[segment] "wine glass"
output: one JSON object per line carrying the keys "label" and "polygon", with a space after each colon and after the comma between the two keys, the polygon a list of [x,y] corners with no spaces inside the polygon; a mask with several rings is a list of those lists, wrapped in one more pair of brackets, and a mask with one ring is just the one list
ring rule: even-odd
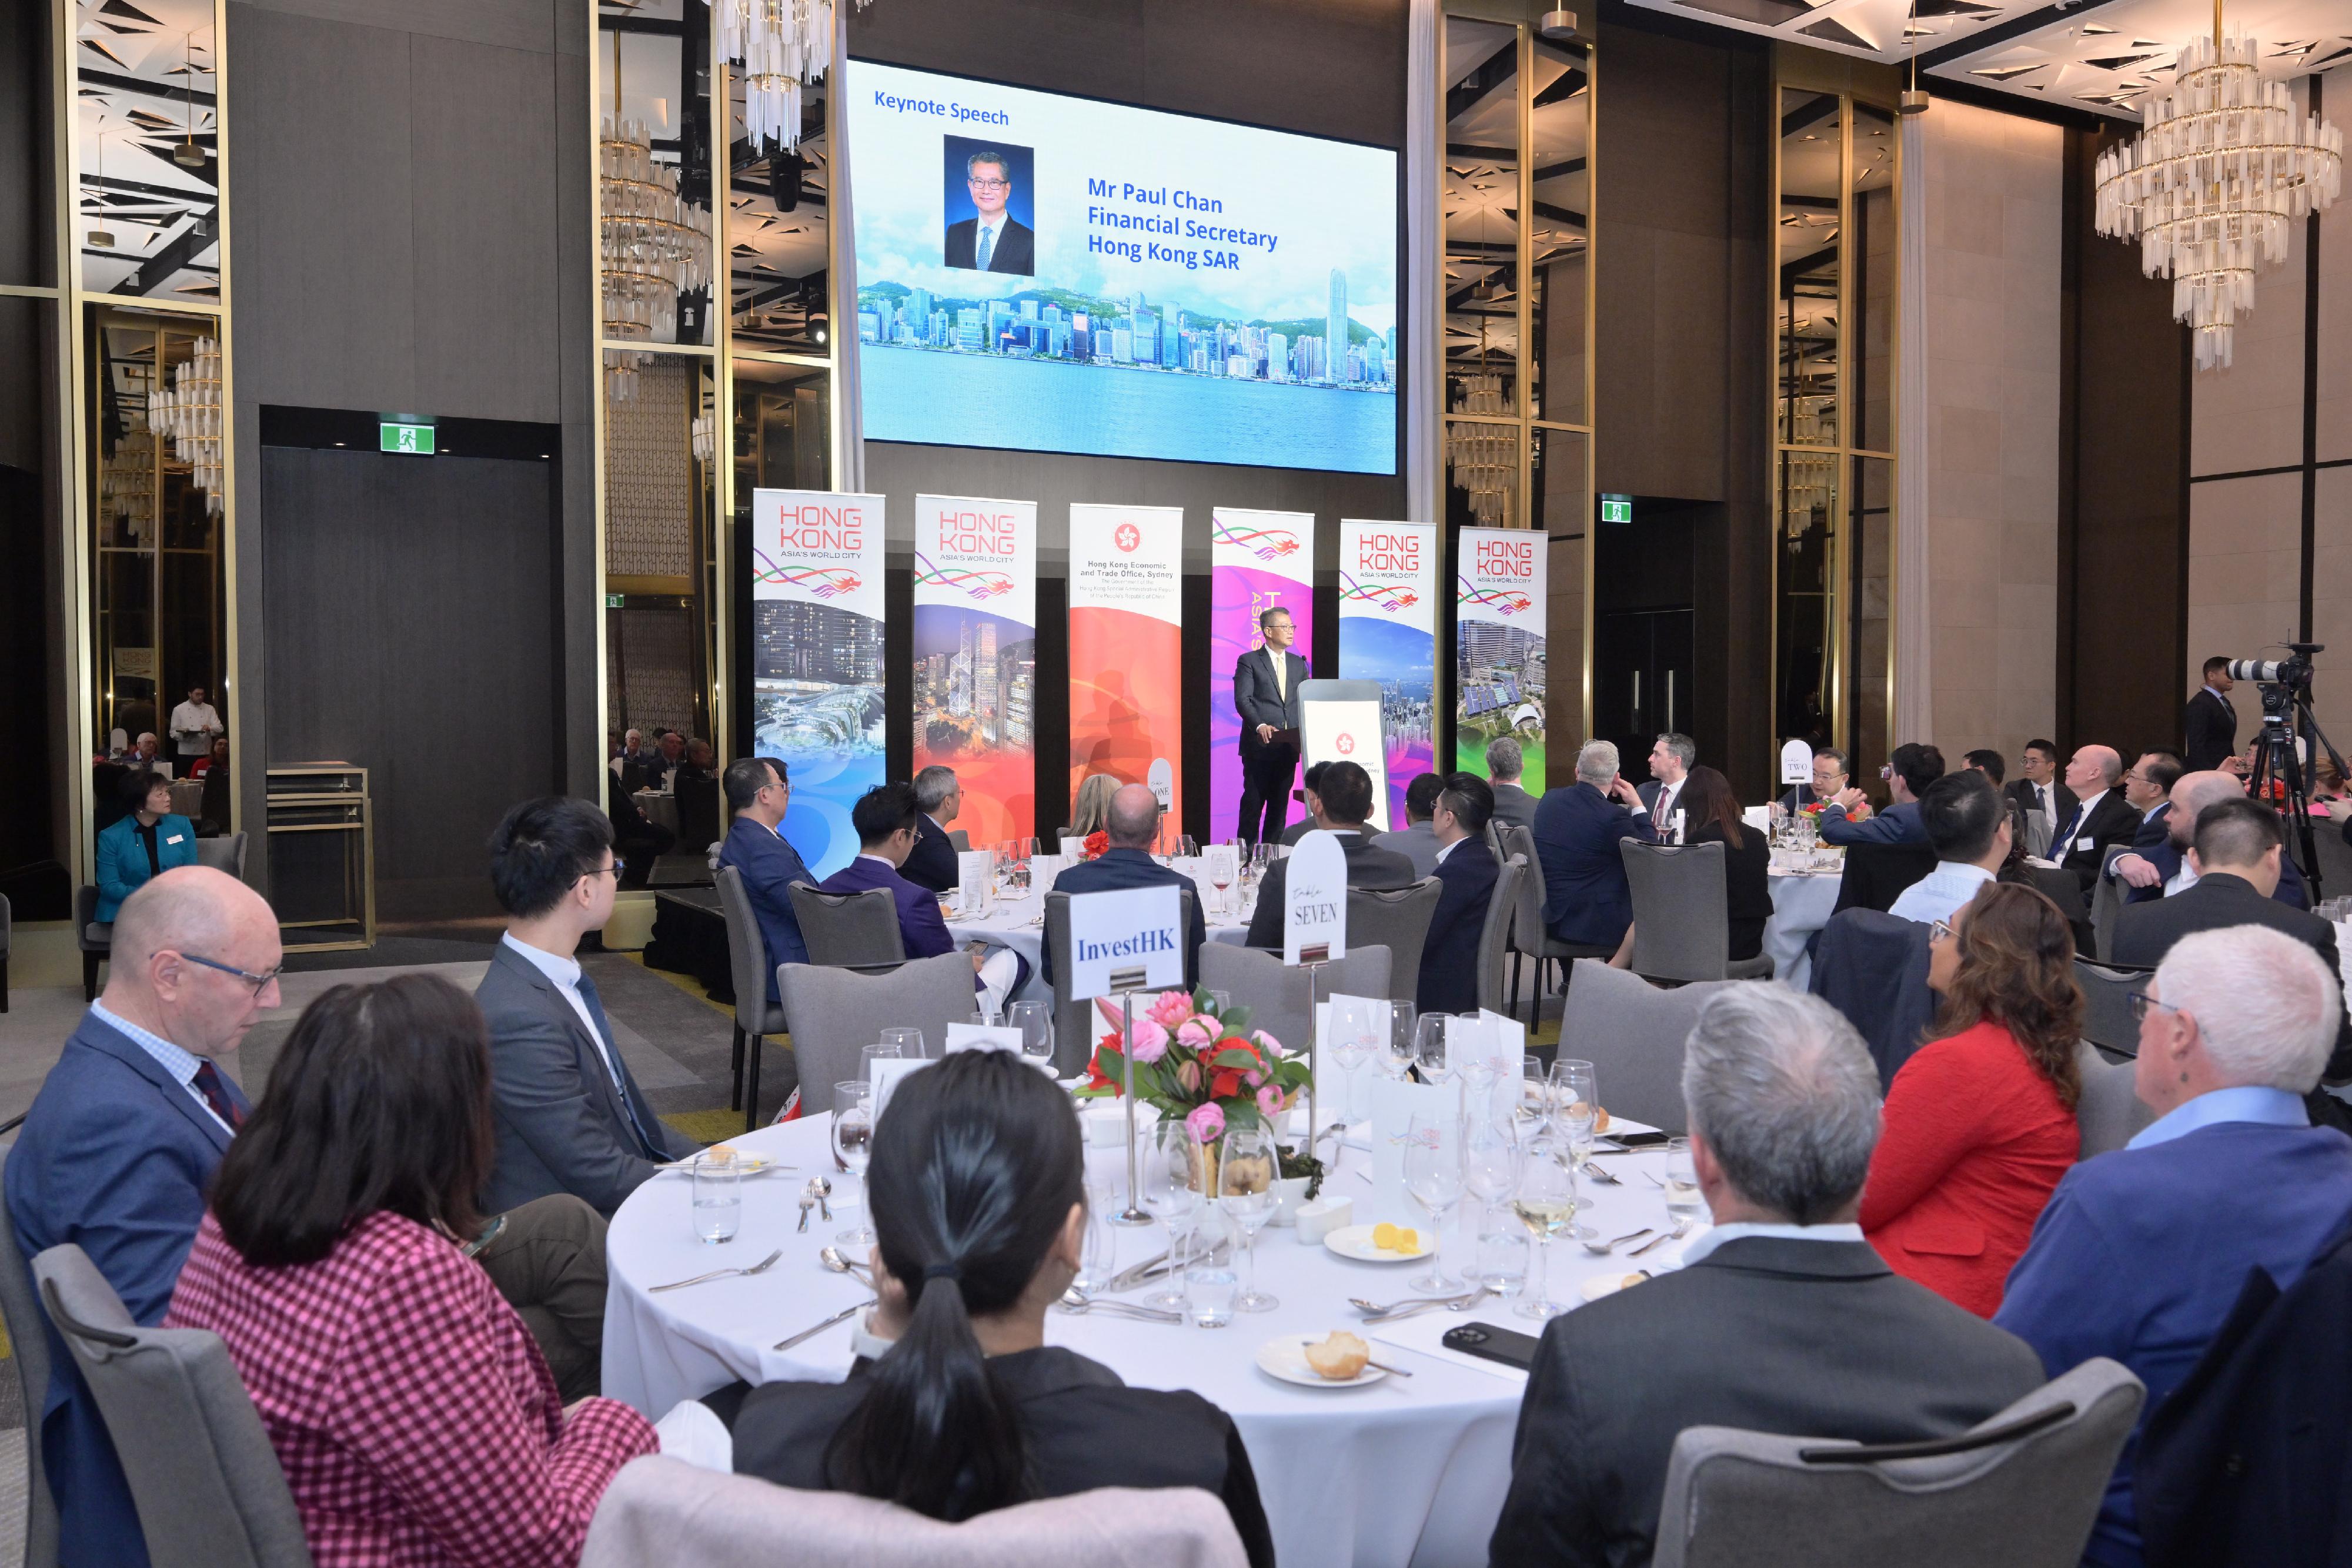
{"label": "wine glass", "polygon": [[1400,1001],[1391,1003],[1388,1030],[1381,1041],[1384,1052],[1384,1064],[1391,1077],[1398,1082],[1407,1082],[1416,1059],[1417,1025],[1414,1007],[1409,1003]]}
{"label": "wine glass", "polygon": [[919,1028],[887,1028],[880,1030],[880,1040],[884,1045],[898,1047],[895,1054],[909,1060],[923,1059],[928,1055],[923,1034]]}
{"label": "wine glass", "polygon": [[1195,1186],[1194,1162],[1198,1146],[1188,1125],[1178,1118],[1155,1123],[1140,1155],[1139,1181],[1141,1207],[1163,1222],[1169,1231],[1169,1268],[1162,1289],[1146,1299],[1146,1304],[1173,1311],[1184,1310],[1183,1271],[1178,1261],[1188,1222],[1202,1197]]}
{"label": "wine glass", "polygon": [[1209,879],[1216,893],[1216,913],[1222,916],[1227,910],[1227,891],[1233,884],[1236,877],[1235,858],[1220,852],[1209,858],[1208,868]]}
{"label": "wine glass", "polygon": [[1679,1229],[1706,1217],[1706,1204],[1696,1176],[1688,1137],[1675,1137],[1668,1141],[1664,1189],[1665,1203],[1669,1216],[1676,1221]]}
{"label": "wine glass", "polygon": [[1276,1151],[1270,1128],[1261,1125],[1231,1129],[1223,1139],[1220,1160],[1219,1205],[1225,1217],[1242,1228],[1247,1253],[1244,1290],[1234,1303],[1239,1312],[1267,1312],[1280,1304],[1276,1297],[1257,1291],[1255,1281],[1255,1239],[1259,1231],[1274,1216],[1277,1197],[1275,1189]]}
{"label": "wine glass", "polygon": [[1481,1213],[1476,1233],[1483,1234],[1491,1227],[1495,1205],[1510,1197],[1516,1189],[1521,1142],[1510,1119],[1486,1116],[1472,1119],[1465,1127],[1463,1142],[1464,1183],[1469,1194],[1480,1200]]}
{"label": "wine glass", "polygon": [[1021,1030],[1021,1048],[1024,1057],[1034,1062],[1051,1061],[1055,1048],[1051,1003],[1040,999],[1013,1002],[1008,1011],[1007,1024]]}
{"label": "wine glass", "polygon": [[1352,1121],[1356,1071],[1369,1059],[1377,1038],[1372,1020],[1370,1002],[1360,998],[1333,999],[1327,1025],[1333,1059],[1347,1075],[1343,1093],[1342,1118]]}
{"label": "wine glass", "polygon": [[1589,1061],[1562,1058],[1555,1062],[1551,1077],[1558,1125],[1567,1139],[1574,1162],[1580,1166],[1592,1154],[1600,1109],[1595,1066]]}
{"label": "wine glass", "polygon": [[874,1080],[873,1063],[878,1060],[897,1060],[902,1057],[900,1045],[886,1039],[882,1043],[863,1047],[861,1052],[861,1079],[870,1085]]}
{"label": "wine glass", "polygon": [[1522,1079],[1520,1112],[1530,1119],[1535,1132],[1542,1132],[1549,1124],[1551,1106],[1548,1071],[1540,1058],[1533,1054],[1525,1054],[1522,1059]]}
{"label": "wine glass", "polygon": [[1438,1121],[1416,1115],[1409,1123],[1403,1166],[1403,1182],[1407,1194],[1430,1216],[1432,1226],[1428,1271],[1408,1281],[1412,1289],[1434,1293],[1449,1291],[1459,1282],[1445,1275],[1441,1260],[1443,1228],[1464,1195],[1465,1184],[1461,1145]]}
{"label": "wine glass", "polygon": [[1531,1142],[1524,1152],[1512,1200],[1513,1211],[1537,1240],[1536,1279],[1515,1311],[1522,1316],[1543,1321],[1567,1311],[1567,1305],[1548,1299],[1548,1255],[1552,1239],[1574,1233],[1577,1207],[1575,1173],[1563,1161],[1564,1149],[1549,1136],[1542,1136]]}
{"label": "wine glass", "polygon": [[[835,1084],[835,1108],[829,1133],[834,1154],[843,1167],[861,1183],[869,1160],[874,1123],[871,1084],[852,1081]],[[855,1228],[837,1233],[836,1241],[845,1246],[870,1247],[877,1239],[868,1224],[862,1222]]]}
{"label": "wine glass", "polygon": [[1417,1019],[1414,1034],[1413,1062],[1424,1082],[1434,1085],[1447,1082],[1453,1075],[1453,1066],[1448,1048],[1447,1030],[1450,1023],[1445,1014],[1427,1013]]}

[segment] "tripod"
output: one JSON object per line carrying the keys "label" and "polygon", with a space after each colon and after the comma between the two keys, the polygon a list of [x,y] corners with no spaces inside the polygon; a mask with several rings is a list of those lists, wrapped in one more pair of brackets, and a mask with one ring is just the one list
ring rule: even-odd
{"label": "tripod", "polygon": [[2310,812],[2310,794],[2297,737],[2308,737],[2327,755],[2340,777],[2346,776],[2344,759],[2320,727],[2312,710],[2308,685],[2261,684],[2263,724],[2248,783],[2249,794],[2257,800],[2267,800],[2274,785],[2284,797],[2283,809],[2288,820],[2287,835],[2300,867],[2310,883],[2315,906],[2322,891]]}

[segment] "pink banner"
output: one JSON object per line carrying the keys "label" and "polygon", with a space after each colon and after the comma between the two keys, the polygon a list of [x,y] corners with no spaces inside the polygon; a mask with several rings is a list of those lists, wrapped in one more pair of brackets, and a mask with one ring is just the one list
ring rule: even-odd
{"label": "pink banner", "polygon": [[[1308,659],[1313,646],[1313,575],[1315,517],[1310,514],[1216,508],[1212,515],[1212,617],[1209,673],[1212,787],[1210,839],[1221,842],[1235,834],[1244,776],[1239,748],[1241,727],[1233,695],[1233,676],[1239,658],[1261,646],[1256,622],[1261,612],[1277,605],[1290,611],[1297,633],[1291,651]],[[1299,810],[1284,792],[1286,820],[1295,820]]]}

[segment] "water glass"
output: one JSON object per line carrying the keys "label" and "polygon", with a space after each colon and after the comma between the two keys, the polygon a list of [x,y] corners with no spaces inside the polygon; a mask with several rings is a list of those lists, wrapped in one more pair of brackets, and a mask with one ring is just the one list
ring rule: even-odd
{"label": "water glass", "polygon": [[1242,1229],[1247,1254],[1247,1286],[1234,1302],[1240,1312],[1268,1312],[1279,1304],[1276,1298],[1255,1290],[1255,1244],[1259,1230],[1273,1218],[1277,1200],[1275,1186],[1276,1163],[1273,1134],[1265,1125],[1233,1129],[1223,1139],[1219,1164],[1219,1207],[1225,1217]]}
{"label": "water glass", "polygon": [[1220,1019],[1232,1009],[1233,1003],[1231,991],[1219,989],[1209,989],[1207,994],[1213,1012]]}
{"label": "water glass", "polygon": [[1697,1221],[1706,1218],[1706,1207],[1696,1176],[1688,1137],[1675,1137],[1668,1141],[1664,1179],[1666,1206],[1669,1216],[1677,1220]]}
{"label": "water glass", "polygon": [[1428,1270],[1408,1281],[1412,1289],[1433,1292],[1450,1291],[1457,1282],[1442,1268],[1443,1228],[1465,1191],[1460,1141],[1437,1122],[1414,1115],[1409,1124],[1402,1175],[1406,1193],[1430,1218],[1432,1228]]}
{"label": "water glass", "polygon": [[1376,1004],[1362,998],[1333,999],[1328,1018],[1327,1030],[1333,1058],[1346,1075],[1341,1114],[1344,1120],[1353,1121],[1356,1073],[1370,1057],[1378,1040],[1374,1013]]}
{"label": "water glass", "polygon": [[1539,1057],[1533,1054],[1523,1055],[1520,1113],[1532,1120],[1535,1131],[1544,1131],[1549,1122],[1551,1106],[1548,1070]]}
{"label": "water glass", "polygon": [[1567,1136],[1572,1159],[1580,1165],[1591,1156],[1600,1109],[1596,1071],[1591,1061],[1563,1058],[1556,1061],[1551,1075],[1556,1124]]}
{"label": "water glass", "polygon": [[1184,1291],[1181,1300],[1182,1309],[1195,1326],[1217,1329],[1231,1323],[1236,1312],[1237,1278],[1234,1270],[1223,1269],[1189,1270],[1183,1276]]}
{"label": "water glass", "polygon": [[1052,1019],[1053,1004],[1041,1000],[1024,1000],[1013,1003],[1008,1013],[1007,1023],[1021,1031],[1021,1050],[1024,1056],[1034,1062],[1050,1062],[1055,1050]]}
{"label": "water glass", "polygon": [[976,1008],[974,1011],[967,1016],[965,1022],[974,1028],[992,1029],[998,1027],[1000,1021],[994,1009],[982,1001]]}
{"label": "water glass", "polygon": [[864,1047],[861,1051],[861,1080],[869,1086],[874,1080],[873,1064],[877,1060],[899,1060],[903,1055],[898,1044],[887,1041]]}
{"label": "water glass", "polygon": [[1087,1217],[1083,1239],[1081,1265],[1072,1283],[1080,1291],[1090,1293],[1107,1291],[1117,1273],[1117,1227],[1111,1222],[1118,1207],[1114,1195],[1107,1186],[1090,1181],[1087,1186]]}
{"label": "water glass", "polygon": [[1512,1295],[1525,1285],[1531,1239],[1524,1230],[1492,1229],[1480,1232],[1473,1273],[1474,1281],[1503,1296]]}
{"label": "water glass", "polygon": [[[832,1150],[842,1168],[861,1183],[870,1157],[874,1123],[872,1085],[862,1082],[851,1081],[836,1083],[834,1115],[828,1130]],[[868,1223],[863,1222],[836,1235],[836,1240],[845,1245],[859,1247],[871,1246],[877,1239]],[[864,1203],[862,1190],[856,1198],[842,1201]]]}
{"label": "water glass", "polygon": [[1171,1265],[1163,1289],[1145,1300],[1147,1304],[1181,1311],[1186,1303],[1178,1284],[1182,1277],[1177,1266],[1190,1222],[1202,1197],[1195,1186],[1194,1164],[1199,1148],[1188,1126],[1181,1119],[1155,1123],[1139,1150],[1139,1197],[1142,1207],[1166,1225],[1170,1237],[1169,1252]]}
{"label": "water glass", "polygon": [[1414,1036],[1414,1063],[1423,1082],[1438,1086],[1447,1082],[1453,1075],[1453,1062],[1448,1035],[1452,1021],[1442,1013],[1426,1013],[1417,1019]]}
{"label": "water glass", "polygon": [[741,1210],[740,1181],[740,1168],[731,1154],[716,1155],[707,1152],[696,1157],[692,1169],[692,1215],[697,1239],[707,1244],[721,1244],[730,1241],[738,1232]]}
{"label": "water glass", "polygon": [[1415,1050],[1418,1030],[1415,1009],[1412,1004],[1400,1001],[1391,1003],[1388,1033],[1381,1042],[1384,1053],[1384,1065],[1391,1077],[1399,1082],[1407,1082],[1415,1061]]}
{"label": "water glass", "polygon": [[1520,1148],[1517,1128],[1508,1117],[1490,1116],[1472,1119],[1465,1126],[1463,1141],[1464,1180],[1467,1192],[1480,1201],[1482,1208],[1479,1229],[1482,1233],[1489,1228],[1495,1205],[1508,1198],[1516,1187]]}
{"label": "water glass", "polygon": [[928,1054],[922,1030],[915,1028],[886,1028],[879,1032],[882,1044],[898,1046],[898,1055],[905,1059],[918,1060],[926,1058]]}

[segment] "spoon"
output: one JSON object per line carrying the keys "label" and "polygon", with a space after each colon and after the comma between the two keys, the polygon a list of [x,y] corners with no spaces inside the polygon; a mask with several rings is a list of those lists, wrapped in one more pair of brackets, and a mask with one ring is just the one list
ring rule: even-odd
{"label": "spoon", "polygon": [[1076,1315],[1097,1311],[1158,1322],[1181,1323],[1184,1319],[1181,1312],[1113,1301],[1101,1301],[1088,1296],[1073,1286],[1063,1294],[1057,1303],[1061,1310]]}
{"label": "spoon", "polygon": [[811,1178],[807,1185],[807,1190],[817,1205],[821,1218],[829,1224],[832,1218],[827,1199],[832,1189],[830,1179],[819,1175]]}
{"label": "spoon", "polygon": [[1611,1254],[1620,1246],[1652,1234],[1654,1228],[1644,1228],[1634,1232],[1603,1242],[1590,1239],[1583,1239],[1582,1244],[1588,1252],[1596,1256],[1605,1256]]}
{"label": "spoon", "polygon": [[830,1271],[851,1274],[861,1279],[866,1279],[868,1266],[849,1259],[835,1247],[827,1245],[820,1253],[821,1262]]}
{"label": "spoon", "polygon": [[1671,1230],[1635,1249],[1627,1256],[1639,1256],[1669,1240],[1680,1239],[1686,1236],[1696,1222],[1692,1218],[1685,1217],[1676,1218]]}

